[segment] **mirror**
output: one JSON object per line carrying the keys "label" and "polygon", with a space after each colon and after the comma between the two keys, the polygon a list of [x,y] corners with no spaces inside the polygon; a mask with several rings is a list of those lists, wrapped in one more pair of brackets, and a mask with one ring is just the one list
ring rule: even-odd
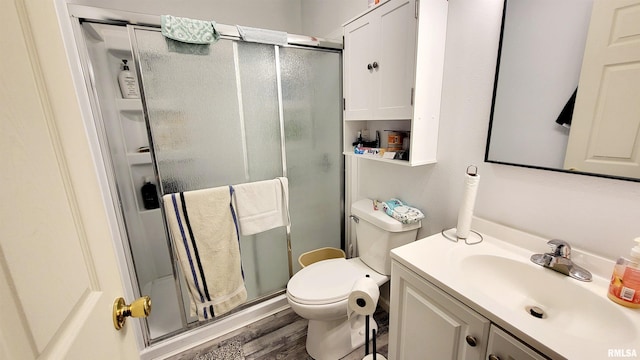
{"label": "mirror", "polygon": [[[505,0],[490,125],[485,158],[488,162],[640,181],[640,132],[640,65],[639,53],[640,19],[640,1],[631,0],[634,4],[617,2],[619,9],[603,3],[616,3],[610,0]],[[612,42],[616,46],[626,41],[634,44],[635,59],[621,61],[615,64],[603,63],[598,59]],[[576,143],[587,143],[590,148],[581,150],[582,163],[572,162],[570,153],[576,154]],[[598,73],[597,83],[585,75],[594,69]],[[611,166],[600,166],[605,163],[616,163],[625,170],[621,172]],[[602,37],[606,43],[600,49],[594,46]],[[608,23],[603,23],[601,18],[607,18]]]}

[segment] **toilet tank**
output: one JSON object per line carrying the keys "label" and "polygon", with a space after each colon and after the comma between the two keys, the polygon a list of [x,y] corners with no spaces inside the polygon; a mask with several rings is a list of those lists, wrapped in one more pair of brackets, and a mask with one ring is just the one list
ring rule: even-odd
{"label": "toilet tank", "polygon": [[369,199],[364,199],[353,203],[351,209],[351,214],[358,219],[356,225],[356,241],[359,257],[364,263],[377,272],[384,275],[390,275],[391,271],[391,265],[390,250],[397,247],[404,245],[416,240],[418,230],[421,226],[421,222],[409,224],[404,224],[397,220],[389,216],[385,213],[381,204],[378,204],[378,210],[374,210],[373,205],[373,201]]}

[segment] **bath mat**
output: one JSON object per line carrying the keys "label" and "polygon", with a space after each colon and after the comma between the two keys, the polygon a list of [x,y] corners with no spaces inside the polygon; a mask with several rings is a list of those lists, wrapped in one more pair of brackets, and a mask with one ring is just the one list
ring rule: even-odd
{"label": "bath mat", "polygon": [[239,340],[235,340],[221,346],[215,349],[207,351],[206,353],[200,354],[193,358],[193,360],[245,360],[245,358],[242,349],[242,345]]}

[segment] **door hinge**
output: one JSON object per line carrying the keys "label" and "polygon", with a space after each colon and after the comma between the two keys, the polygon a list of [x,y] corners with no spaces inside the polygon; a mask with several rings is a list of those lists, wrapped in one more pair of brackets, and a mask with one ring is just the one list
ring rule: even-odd
{"label": "door hinge", "polygon": [[416,0],[415,3],[415,13],[414,15],[416,19],[418,19],[419,13],[419,0]]}
{"label": "door hinge", "polygon": [[411,88],[411,92],[410,99],[411,106],[415,105],[414,104],[414,88]]}
{"label": "door hinge", "polygon": [[347,99],[343,98],[343,110],[346,110],[346,100]]}

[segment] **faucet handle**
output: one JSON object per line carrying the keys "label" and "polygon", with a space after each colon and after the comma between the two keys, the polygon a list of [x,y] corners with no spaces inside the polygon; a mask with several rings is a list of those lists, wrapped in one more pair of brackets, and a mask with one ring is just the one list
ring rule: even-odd
{"label": "faucet handle", "polygon": [[547,242],[547,243],[551,248],[554,256],[558,256],[570,259],[571,251],[571,246],[566,242],[562,240],[556,239],[554,239]]}

